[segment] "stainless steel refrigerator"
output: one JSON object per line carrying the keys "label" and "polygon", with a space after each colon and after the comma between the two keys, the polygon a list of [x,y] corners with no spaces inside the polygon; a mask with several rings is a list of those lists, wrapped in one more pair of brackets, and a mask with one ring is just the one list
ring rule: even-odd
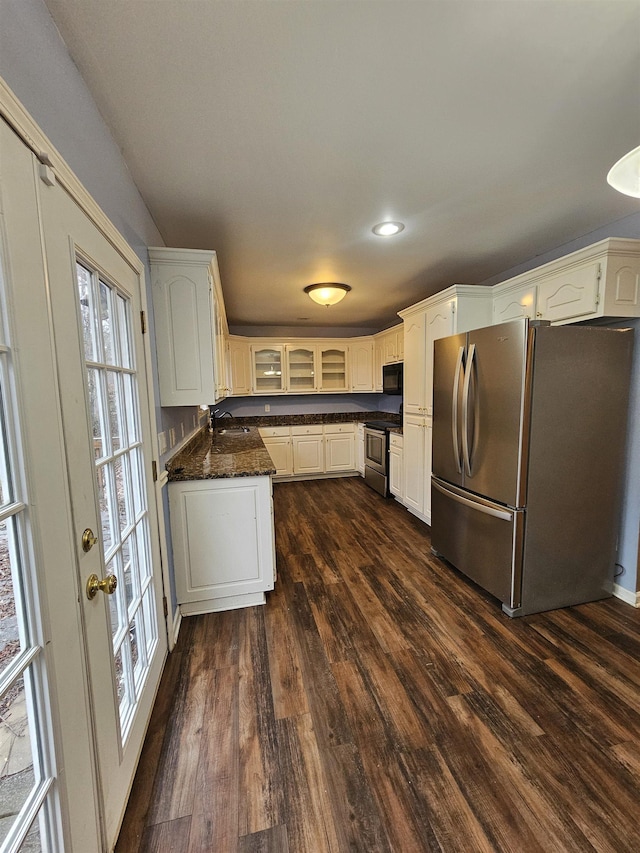
{"label": "stainless steel refrigerator", "polygon": [[500,600],[507,615],[518,616],[604,598],[612,594],[624,462],[633,331],[581,326],[556,326],[519,320],[437,340],[434,346],[434,370],[432,492],[432,550]]}

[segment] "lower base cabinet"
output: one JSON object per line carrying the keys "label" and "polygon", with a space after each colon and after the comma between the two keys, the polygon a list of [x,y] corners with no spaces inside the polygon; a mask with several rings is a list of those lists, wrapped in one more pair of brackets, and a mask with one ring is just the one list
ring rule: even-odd
{"label": "lower base cabinet", "polygon": [[[307,424],[288,427],[260,427],[260,434],[276,469],[276,477],[293,476],[303,477],[324,474],[354,473],[357,469],[356,454],[356,427],[354,423],[341,423],[339,424]],[[362,474],[364,471],[364,457],[363,455]]]}
{"label": "lower base cabinet", "polygon": [[260,476],[177,482],[168,483],[176,590],[181,613],[185,615],[233,609],[264,603],[266,591],[273,589],[275,578],[275,547],[270,477]]}

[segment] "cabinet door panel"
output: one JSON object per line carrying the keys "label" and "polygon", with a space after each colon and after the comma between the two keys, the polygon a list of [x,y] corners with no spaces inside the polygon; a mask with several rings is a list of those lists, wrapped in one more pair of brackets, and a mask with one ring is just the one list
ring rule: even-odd
{"label": "cabinet door panel", "polygon": [[425,336],[426,312],[419,312],[405,319],[404,324],[405,359],[403,380],[404,386],[404,414],[422,414],[425,404]]}
{"label": "cabinet door panel", "polygon": [[295,474],[310,473],[324,473],[324,437],[321,435],[297,435],[293,437],[293,465]]}
{"label": "cabinet door panel", "polygon": [[405,416],[403,434],[404,482],[404,504],[422,514],[424,507],[425,461],[425,423],[423,418],[414,418]]}
{"label": "cabinet door panel", "polygon": [[497,296],[494,301],[493,310],[493,323],[497,324],[524,317],[534,319],[536,315],[536,304],[537,288],[534,284],[508,293]]}
{"label": "cabinet door panel", "polygon": [[541,317],[546,320],[555,321],[576,317],[597,312],[597,304],[600,267],[599,263],[591,263],[575,269],[548,277],[540,282],[538,288],[538,304]]}
{"label": "cabinet door panel", "polygon": [[325,467],[327,472],[351,471],[355,470],[355,444],[353,434],[334,434],[325,436],[325,450],[326,458]]}

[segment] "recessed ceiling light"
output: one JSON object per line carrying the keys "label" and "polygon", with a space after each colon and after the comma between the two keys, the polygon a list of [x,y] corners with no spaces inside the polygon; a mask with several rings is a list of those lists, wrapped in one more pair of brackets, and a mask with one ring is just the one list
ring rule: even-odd
{"label": "recessed ceiling light", "polygon": [[373,233],[379,236],[392,236],[397,234],[404,230],[404,224],[398,221],[387,221],[375,225],[372,229]]}

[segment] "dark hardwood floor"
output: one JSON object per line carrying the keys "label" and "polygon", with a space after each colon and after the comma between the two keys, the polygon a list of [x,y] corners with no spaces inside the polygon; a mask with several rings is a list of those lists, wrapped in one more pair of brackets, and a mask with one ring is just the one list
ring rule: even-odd
{"label": "dark hardwood floor", "polygon": [[281,484],[274,488],[278,582],[266,606],[184,619],[177,647],[168,660],[116,853],[267,853],[493,851],[611,851],[640,851],[640,612],[614,599],[515,620],[503,616],[498,603],[430,554],[429,529],[396,503],[382,499],[356,478]]}

